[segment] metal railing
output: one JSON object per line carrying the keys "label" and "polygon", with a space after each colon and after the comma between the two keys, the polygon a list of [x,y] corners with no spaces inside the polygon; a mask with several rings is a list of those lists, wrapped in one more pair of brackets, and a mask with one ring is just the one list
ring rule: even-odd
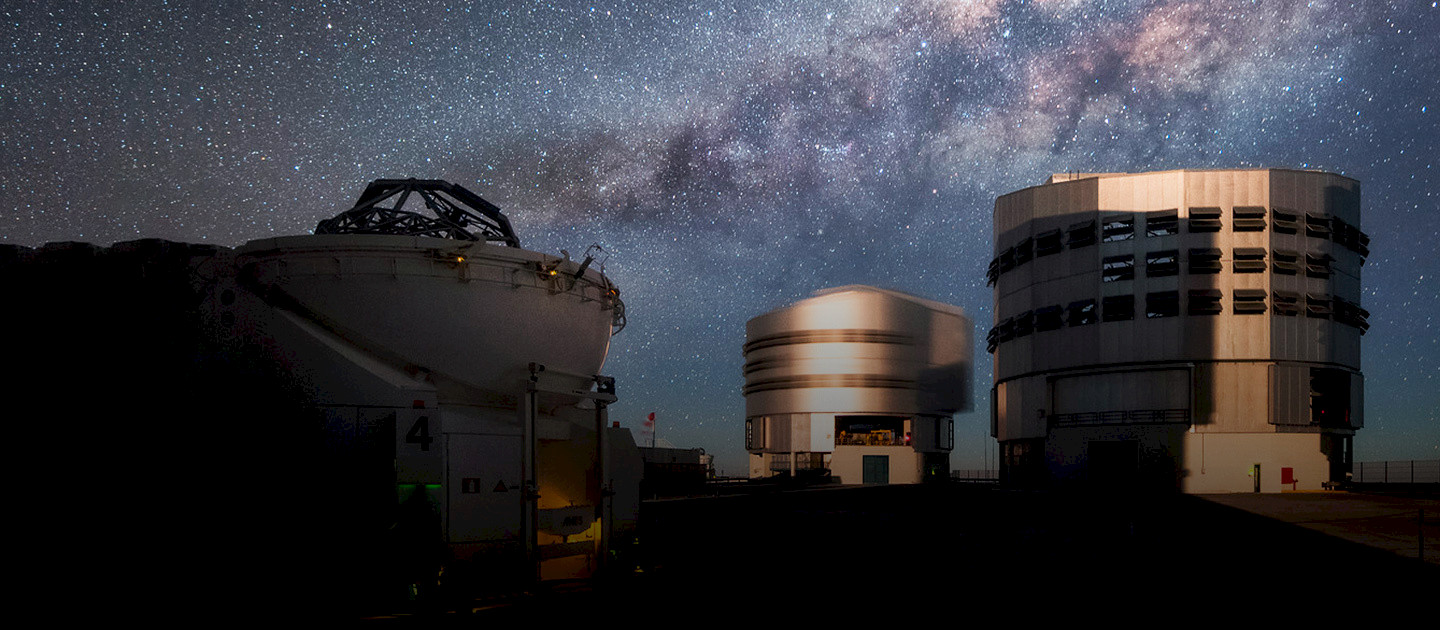
{"label": "metal railing", "polygon": [[[807,470],[825,470],[824,453],[815,453],[804,452],[795,454],[795,464],[794,469],[798,471]],[[781,453],[772,455],[769,469],[773,472],[787,472],[791,469],[790,462],[790,453]]]}
{"label": "metal railing", "polygon": [[980,483],[989,482],[999,482],[999,471],[996,469],[958,469],[951,471],[950,477],[952,481],[959,481]]}
{"label": "metal railing", "polygon": [[836,438],[835,445],[865,446],[907,446],[904,436],[888,430],[856,433],[847,433],[843,432]]}
{"label": "metal railing", "polygon": [[1440,483],[1440,460],[1392,460],[1375,462],[1357,462],[1353,464],[1351,481],[1357,483],[1391,483],[1414,484],[1433,484]]}
{"label": "metal railing", "polygon": [[1189,416],[1186,409],[1164,409],[1162,410],[1140,410],[1091,412],[1051,415],[1049,419],[1052,425],[1100,425],[1189,423]]}

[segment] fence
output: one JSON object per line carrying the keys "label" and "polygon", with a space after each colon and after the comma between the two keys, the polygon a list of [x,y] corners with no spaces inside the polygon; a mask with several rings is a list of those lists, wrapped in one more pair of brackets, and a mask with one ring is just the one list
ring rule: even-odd
{"label": "fence", "polygon": [[[823,453],[800,452],[795,454],[795,471],[826,470],[826,465]],[[791,468],[790,463],[791,455],[787,453],[778,453],[773,455],[770,464],[770,471],[775,472],[789,472]]]}
{"label": "fence", "polygon": [[1368,462],[1355,462],[1352,468],[1352,481],[1358,483],[1385,483],[1430,484],[1440,483],[1440,460],[1396,460],[1392,461]]}
{"label": "fence", "polygon": [[978,482],[998,482],[999,478],[998,470],[992,469],[987,470],[975,469],[959,469],[951,471],[951,479],[955,481]]}

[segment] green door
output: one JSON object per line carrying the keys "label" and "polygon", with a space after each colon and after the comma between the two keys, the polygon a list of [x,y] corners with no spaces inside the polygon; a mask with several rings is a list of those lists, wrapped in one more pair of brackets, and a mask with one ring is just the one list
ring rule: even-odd
{"label": "green door", "polygon": [[888,456],[883,456],[865,455],[862,460],[863,480],[863,484],[888,484],[889,480],[888,467]]}

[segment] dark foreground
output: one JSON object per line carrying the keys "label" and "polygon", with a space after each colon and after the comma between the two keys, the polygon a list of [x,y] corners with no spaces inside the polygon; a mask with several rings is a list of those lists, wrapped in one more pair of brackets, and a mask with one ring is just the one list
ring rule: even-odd
{"label": "dark foreground", "polygon": [[[719,617],[765,621],[774,618],[844,621],[851,615],[926,614],[1009,610],[1015,614],[1095,614],[1100,608],[1139,612],[1157,607],[1302,606],[1297,612],[1321,616],[1336,606],[1348,609],[1356,598],[1380,597],[1387,610],[1430,607],[1440,588],[1440,557],[1425,563],[1396,551],[1416,538],[1416,519],[1402,516],[1436,501],[1393,499],[1380,505],[1356,499],[1326,512],[1324,495],[1301,498],[1305,516],[1284,523],[1287,495],[1249,498],[1236,508],[1195,496],[1059,495],[1007,491],[973,486],[891,486],[838,488],[646,502],[643,508],[641,545],[635,551],[640,569],[599,583],[450,606],[456,612],[369,618],[370,623],[486,625],[491,622],[622,616],[647,625]],[[1317,521],[1383,536],[1397,549],[1376,548],[1293,523]],[[1440,538],[1437,514],[1430,510],[1424,535],[1429,542]],[[1258,507],[1281,513],[1281,521],[1245,510]]]}

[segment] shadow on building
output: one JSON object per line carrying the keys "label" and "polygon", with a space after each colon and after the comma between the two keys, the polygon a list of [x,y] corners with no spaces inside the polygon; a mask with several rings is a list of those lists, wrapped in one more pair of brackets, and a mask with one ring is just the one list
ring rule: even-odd
{"label": "shadow on building", "polygon": [[992,391],[992,433],[1001,441],[1001,480],[1014,485],[1220,492],[1319,489],[1345,478],[1355,430],[1363,425],[1363,381],[1359,372],[1360,338],[1368,324],[1358,302],[1366,238],[1359,231],[1359,187],[1354,180],[1319,172],[1260,170],[1252,171],[1177,171],[1141,174],[1057,175],[1045,184],[1000,197],[996,204],[996,255],[987,274],[995,288],[996,322],[986,342],[994,356],[996,385]]}

